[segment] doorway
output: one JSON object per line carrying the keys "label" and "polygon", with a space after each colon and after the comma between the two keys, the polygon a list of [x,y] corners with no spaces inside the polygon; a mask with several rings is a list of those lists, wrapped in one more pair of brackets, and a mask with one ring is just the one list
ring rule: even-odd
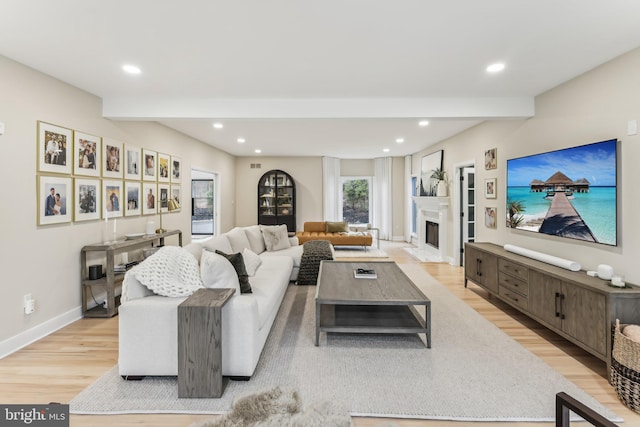
{"label": "doorway", "polygon": [[456,179],[459,185],[454,186],[454,193],[453,197],[454,207],[454,253],[455,265],[464,266],[464,244],[467,242],[474,242],[476,237],[476,192],[475,165],[475,161],[469,161],[455,165],[455,169]]}
{"label": "doorway", "polygon": [[192,236],[206,236],[215,235],[218,221],[217,208],[217,174],[193,169],[191,176],[191,232]]}

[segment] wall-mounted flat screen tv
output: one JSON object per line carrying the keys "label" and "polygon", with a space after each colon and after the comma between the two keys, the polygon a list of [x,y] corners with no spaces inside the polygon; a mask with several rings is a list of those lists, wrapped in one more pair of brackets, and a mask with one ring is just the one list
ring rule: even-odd
{"label": "wall-mounted flat screen tv", "polygon": [[581,240],[613,246],[617,245],[617,139],[613,139],[600,142],[507,160],[507,227],[539,233]]}

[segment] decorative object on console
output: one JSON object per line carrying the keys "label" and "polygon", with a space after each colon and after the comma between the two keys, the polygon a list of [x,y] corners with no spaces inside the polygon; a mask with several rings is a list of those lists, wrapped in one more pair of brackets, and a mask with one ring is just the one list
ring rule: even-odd
{"label": "decorative object on console", "polygon": [[612,278],[614,270],[613,269],[610,265],[602,264],[601,264],[597,266],[597,271],[598,277],[604,280],[609,280]]}
{"label": "decorative object on console", "polygon": [[[169,212],[180,209],[180,205],[173,199],[170,199],[167,204],[167,208]],[[156,228],[156,233],[160,234],[166,232],[162,225],[162,210],[161,208],[159,212],[160,218],[160,226],[157,230]]]}
{"label": "decorative object on console", "polygon": [[535,251],[508,244],[505,244],[504,247],[505,250],[530,258],[553,265],[569,270],[574,271],[578,271],[582,268],[579,262],[572,261]]}

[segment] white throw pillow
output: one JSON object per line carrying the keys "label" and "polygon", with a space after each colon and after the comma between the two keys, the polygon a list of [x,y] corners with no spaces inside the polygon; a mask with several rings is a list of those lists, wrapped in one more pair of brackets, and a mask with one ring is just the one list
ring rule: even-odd
{"label": "white throw pillow", "polygon": [[263,235],[267,251],[276,251],[288,248],[291,246],[288,237],[288,233],[286,225],[282,225],[272,226],[267,226],[261,225],[261,228]]}
{"label": "white throw pillow", "polygon": [[262,259],[256,253],[249,249],[245,248],[242,253],[243,258],[248,276],[254,276],[256,272],[262,263]]}
{"label": "white throw pillow", "polygon": [[230,232],[225,233],[228,239],[232,249],[232,250],[228,252],[218,249],[222,252],[229,253],[235,253],[242,252],[243,249],[247,248],[251,248],[250,244],[244,229],[236,227],[229,231]]}
{"label": "white throw pillow", "polygon": [[243,227],[250,244],[250,248],[254,253],[259,254],[266,250],[264,239],[259,225],[253,225],[255,226]]}
{"label": "white throw pillow", "polygon": [[197,260],[199,264],[200,262],[201,256],[203,249],[203,245],[197,242],[192,242],[185,246],[184,245],[184,249],[191,253]]}
{"label": "white throw pillow", "polygon": [[222,252],[229,253],[233,252],[227,236],[225,234],[218,236],[214,236],[204,241],[202,244],[205,249],[209,251],[214,252],[218,250]]}
{"label": "white throw pillow", "polygon": [[235,288],[238,296],[240,293],[240,287],[237,274],[232,264],[224,257],[213,252],[205,250],[202,254],[200,266],[200,272],[205,287],[210,288]]}

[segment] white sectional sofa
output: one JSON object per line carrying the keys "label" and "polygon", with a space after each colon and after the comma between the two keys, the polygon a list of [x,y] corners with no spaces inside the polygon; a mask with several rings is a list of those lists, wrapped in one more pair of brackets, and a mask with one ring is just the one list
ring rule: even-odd
{"label": "white sectional sofa", "polygon": [[[222,235],[213,237],[200,243],[192,243],[184,247],[199,260],[203,250],[214,251],[219,250],[228,254],[241,252],[246,248],[259,255],[261,263],[254,276],[249,277],[252,293],[235,294],[222,309],[222,372],[224,376],[247,378],[253,375],[263,348],[289,283],[297,277],[303,246],[297,244],[297,238],[288,239],[294,244],[288,248],[267,252],[259,225],[234,229]],[[122,304],[119,308],[119,372],[123,377],[140,376],[174,376],[178,374],[177,325],[177,306],[188,297],[168,297],[155,294],[137,280],[133,269],[126,274],[123,284]]]}

